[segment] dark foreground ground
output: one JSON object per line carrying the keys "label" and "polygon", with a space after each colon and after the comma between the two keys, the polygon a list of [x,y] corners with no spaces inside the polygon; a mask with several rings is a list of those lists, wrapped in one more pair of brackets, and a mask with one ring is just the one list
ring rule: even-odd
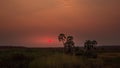
{"label": "dark foreground ground", "polygon": [[[120,66],[120,47],[118,46],[114,47],[116,46],[109,47],[108,46],[104,47],[98,47],[96,50],[97,55],[98,53],[98,57],[96,58],[88,58],[82,55],[74,56],[76,55],[70,56],[72,55],[67,55],[63,53],[63,48],[32,48],[16,47],[1,47],[0,50],[0,68],[119,68]],[[80,48],[80,51],[82,51],[82,48]]]}

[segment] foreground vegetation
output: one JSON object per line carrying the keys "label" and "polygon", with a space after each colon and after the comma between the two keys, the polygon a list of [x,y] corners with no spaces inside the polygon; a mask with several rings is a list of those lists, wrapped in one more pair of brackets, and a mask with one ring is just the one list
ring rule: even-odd
{"label": "foreground vegetation", "polygon": [[76,55],[78,56],[72,55],[68,55],[63,53],[63,49],[61,48],[8,48],[4,49],[0,49],[0,68],[119,68],[120,64],[119,66],[120,60],[120,51],[110,51],[102,50],[97,51],[98,57],[96,58],[88,58],[82,55]]}

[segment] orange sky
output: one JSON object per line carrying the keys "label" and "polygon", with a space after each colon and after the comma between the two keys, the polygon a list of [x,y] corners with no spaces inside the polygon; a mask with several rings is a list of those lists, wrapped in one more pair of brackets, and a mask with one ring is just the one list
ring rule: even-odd
{"label": "orange sky", "polygon": [[[24,44],[30,43],[39,44],[43,44],[39,46],[41,46],[45,44],[47,46],[60,46],[59,42],[56,40],[59,33],[65,33],[69,35],[73,35],[75,37],[76,45],[82,45],[85,39],[96,39],[101,44],[120,44],[120,26],[119,28],[120,22],[120,1],[118,0],[73,0],[1,0],[0,3],[0,43],[3,44],[22,43],[26,43]],[[46,39],[47,36],[48,40],[44,40],[47,41],[50,39],[52,39],[54,43],[49,43],[40,41]]]}

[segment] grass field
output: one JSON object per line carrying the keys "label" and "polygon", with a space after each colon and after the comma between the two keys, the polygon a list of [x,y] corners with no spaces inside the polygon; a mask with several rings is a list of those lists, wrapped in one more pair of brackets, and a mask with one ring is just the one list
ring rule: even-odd
{"label": "grass field", "polygon": [[112,51],[108,50],[110,51],[102,50],[96,51],[98,55],[98,57],[96,58],[88,58],[82,55],[77,56],[73,55],[68,55],[64,54],[62,48],[7,48],[5,48],[0,49],[0,68],[119,68],[120,66],[120,51]]}

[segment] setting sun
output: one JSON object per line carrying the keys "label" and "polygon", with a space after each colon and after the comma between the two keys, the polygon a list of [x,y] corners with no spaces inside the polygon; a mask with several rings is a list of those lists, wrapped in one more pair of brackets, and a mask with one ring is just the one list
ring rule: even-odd
{"label": "setting sun", "polygon": [[55,44],[57,41],[55,37],[49,37],[45,36],[41,37],[37,36],[36,37],[25,39],[31,43],[38,44],[43,44],[48,45]]}
{"label": "setting sun", "polygon": [[48,43],[54,42],[50,39],[49,38]]}

